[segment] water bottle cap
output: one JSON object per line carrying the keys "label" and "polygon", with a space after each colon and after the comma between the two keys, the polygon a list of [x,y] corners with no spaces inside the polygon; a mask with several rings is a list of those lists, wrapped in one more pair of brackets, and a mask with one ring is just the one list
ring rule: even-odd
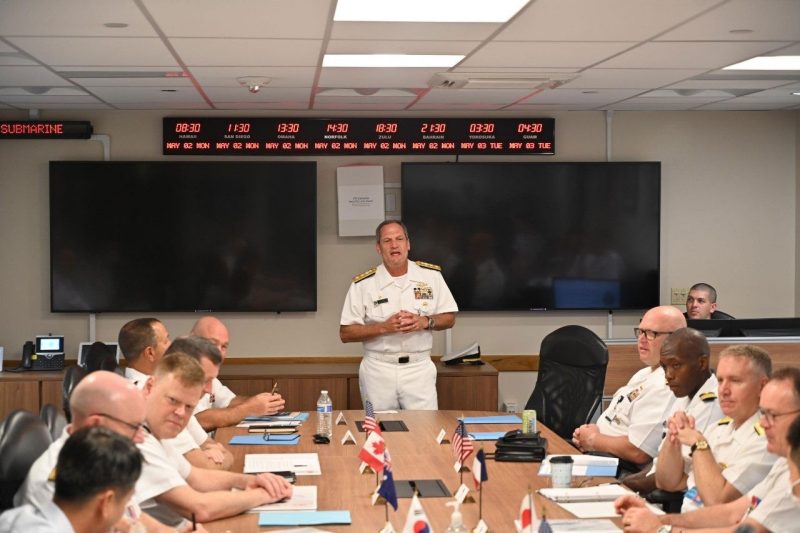
{"label": "water bottle cap", "polygon": [[326,390],[322,390],[321,393],[324,394],[328,394],[328,391]]}

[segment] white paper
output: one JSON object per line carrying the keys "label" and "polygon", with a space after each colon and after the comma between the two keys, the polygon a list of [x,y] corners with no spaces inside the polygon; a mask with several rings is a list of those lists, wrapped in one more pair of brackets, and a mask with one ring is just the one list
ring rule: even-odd
{"label": "white paper", "polygon": [[252,508],[249,512],[276,511],[308,511],[317,509],[317,486],[294,486],[292,497],[288,500],[276,503],[268,504]]}
{"label": "white paper", "polygon": [[469,488],[463,483],[462,483],[457,490],[454,497],[461,505],[465,499],[469,492]]}
{"label": "white paper", "polygon": [[549,499],[560,503],[565,502],[612,502],[621,496],[633,493],[619,484],[613,485],[601,485],[589,487],[573,488],[544,488],[537,491],[543,496]]}
{"label": "white paper", "polygon": [[346,425],[347,423],[345,416],[343,411],[340,411],[335,421],[335,425]]}
{"label": "white paper", "polygon": [[244,464],[244,473],[255,473],[281,471],[293,471],[297,476],[312,475],[321,475],[321,470],[318,453],[277,453],[273,454],[246,454]]}
{"label": "white paper", "polygon": [[[578,518],[608,518],[619,517],[615,510],[613,501],[595,501],[591,502],[583,502],[559,503],[559,506],[571,513]],[[658,515],[664,514],[662,510],[648,504],[649,510]]]}
{"label": "white paper", "polygon": [[350,430],[348,430],[343,437],[340,444],[344,445],[348,442],[351,442],[352,444],[356,444],[356,440],[355,440],[354,436]]}
{"label": "white paper", "polygon": [[303,421],[295,420],[274,420],[270,421],[264,420],[254,420],[252,421],[243,421],[239,423],[236,427],[247,428],[257,425],[257,426],[272,427],[297,427],[301,425]]}
{"label": "white paper", "polygon": [[620,531],[620,528],[615,525],[611,520],[595,519],[586,520],[566,519],[547,519],[554,533],[576,532],[613,533]]}
{"label": "white paper", "polygon": [[[571,455],[573,461],[572,476],[587,476],[587,470],[590,466],[617,467],[619,462],[618,458],[588,455]],[[547,456],[541,465],[538,475],[547,476],[551,475],[550,464],[550,458],[553,456]]]}
{"label": "white paper", "polygon": [[441,429],[436,438],[437,445],[438,444],[442,444],[442,443],[446,436],[446,432],[444,428],[441,428]]}

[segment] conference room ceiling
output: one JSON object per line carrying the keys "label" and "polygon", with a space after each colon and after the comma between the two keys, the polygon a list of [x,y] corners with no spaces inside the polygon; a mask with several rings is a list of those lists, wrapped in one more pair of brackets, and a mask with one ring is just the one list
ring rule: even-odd
{"label": "conference room ceiling", "polygon": [[[0,109],[250,110],[316,114],[323,112],[406,113],[460,115],[489,112],[497,116],[519,116],[566,110],[800,110],[800,71],[730,71],[721,68],[761,55],[800,55],[800,0],[532,0],[507,23],[334,22],[335,0],[7,0],[0,3]],[[452,54],[466,56],[452,68],[358,68],[321,66],[325,54]],[[259,92],[250,92],[248,84],[260,84]]]}

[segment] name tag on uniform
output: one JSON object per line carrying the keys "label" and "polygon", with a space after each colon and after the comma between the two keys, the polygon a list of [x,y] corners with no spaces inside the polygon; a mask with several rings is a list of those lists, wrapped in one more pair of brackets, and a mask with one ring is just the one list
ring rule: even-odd
{"label": "name tag on uniform", "polygon": [[379,299],[374,301],[372,305],[377,306],[384,303],[388,303],[388,298],[384,297],[383,298],[379,298]]}

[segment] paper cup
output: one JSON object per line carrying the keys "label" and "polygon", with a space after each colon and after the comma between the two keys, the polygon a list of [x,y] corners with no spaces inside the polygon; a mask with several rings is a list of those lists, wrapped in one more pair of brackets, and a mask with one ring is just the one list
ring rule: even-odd
{"label": "paper cup", "polygon": [[569,456],[554,456],[550,458],[551,476],[551,483],[553,488],[567,488],[571,486],[572,480],[572,475],[573,459]]}

